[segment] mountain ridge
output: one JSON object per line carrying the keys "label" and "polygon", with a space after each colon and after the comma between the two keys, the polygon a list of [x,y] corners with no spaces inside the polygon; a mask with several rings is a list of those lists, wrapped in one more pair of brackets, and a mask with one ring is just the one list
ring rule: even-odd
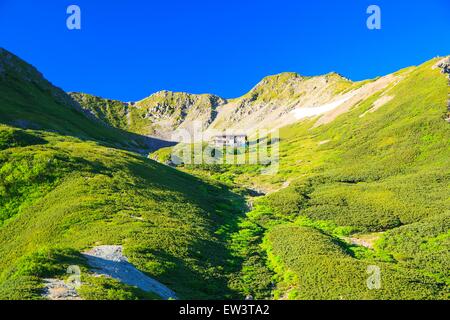
{"label": "mountain ridge", "polygon": [[[193,133],[193,121],[201,121],[201,127],[204,132],[204,139],[209,139],[215,134],[226,131],[246,133],[261,129],[271,131],[299,121],[305,118],[318,117],[317,126],[331,121],[339,115],[347,111],[358,102],[385,88],[401,81],[402,77],[414,66],[377,78],[354,82],[338,73],[334,72],[316,76],[303,76],[295,72],[284,72],[264,77],[252,88],[246,93],[239,97],[226,99],[210,93],[200,94],[195,94],[165,90],[158,91],[145,98],[135,102],[125,102],[97,97],[92,95],[77,93],[93,99],[98,99],[105,104],[109,101],[115,101],[124,105],[124,110],[119,111],[122,115],[113,115],[114,118],[126,117],[127,130],[141,134],[177,141],[176,130],[183,129]],[[107,110],[100,104],[93,109],[105,109],[97,117],[105,119],[107,113],[114,114],[114,110]],[[79,96],[73,96],[84,109],[88,110],[93,107],[87,106]],[[121,123],[126,123],[122,118]],[[113,122],[113,126],[118,125]]]}
{"label": "mountain ridge", "polygon": [[[158,91],[143,99],[133,102],[123,102],[116,100],[104,98],[89,94],[81,93],[69,93],[85,110],[92,112],[94,116],[114,126],[118,126],[117,119],[127,117],[126,126],[124,119],[120,120],[120,128],[126,128],[132,132],[169,139],[177,129],[185,129],[192,133],[193,127],[192,121],[200,121],[202,129],[208,131],[211,125],[217,125],[216,119],[221,116],[220,111],[232,107],[238,103],[246,110],[240,111],[240,115],[250,111],[257,111],[260,103],[264,103],[289,99],[295,99],[302,94],[296,91],[296,86],[305,81],[311,81],[311,79],[322,79],[326,83],[339,83],[343,86],[350,86],[353,82],[334,72],[319,76],[306,77],[294,72],[285,72],[267,76],[260,81],[248,92],[241,97],[226,99],[210,93],[200,94],[195,94],[165,90]],[[90,105],[85,100],[98,100],[95,105]],[[113,108],[108,110],[108,104],[114,104]],[[116,120],[108,119],[107,113]],[[116,107],[122,104],[122,108]]]}
{"label": "mountain ridge", "polygon": [[[264,77],[245,94],[237,98],[227,99],[210,93],[198,94],[160,90],[141,100],[132,102],[124,102],[79,92],[67,93],[49,83],[37,69],[5,50],[1,49],[0,73],[2,78],[12,71],[22,77],[32,85],[37,85],[41,91],[49,91],[57,102],[82,113],[92,120],[96,120],[107,126],[142,136],[133,140],[140,140],[140,149],[144,150],[146,145],[158,146],[161,142],[149,143],[143,142],[145,137],[168,142],[180,142],[179,130],[185,130],[193,136],[194,122],[198,122],[203,132],[202,140],[210,140],[212,136],[226,131],[230,133],[237,132],[251,135],[254,131],[262,129],[272,131],[308,118],[317,118],[316,125],[321,125],[334,120],[337,116],[350,110],[354,105],[389,86],[395,85],[409,72],[415,67],[409,67],[385,76],[362,81],[354,82],[335,72],[314,76],[303,76],[295,72],[284,72]],[[32,120],[16,119],[18,124],[33,125]]]}
{"label": "mountain ridge", "polygon": [[[92,100],[91,115],[102,119],[94,121],[81,112],[57,100],[46,87],[29,81],[36,76],[31,69],[20,74],[1,63],[0,91],[0,299],[42,299],[46,279],[62,282],[68,277],[67,267],[80,266],[82,285],[77,291],[82,299],[158,299],[116,279],[99,276],[83,256],[84,252],[103,246],[120,248],[134,267],[172,290],[182,299],[242,299],[249,294],[258,299],[448,299],[450,206],[448,197],[450,128],[445,120],[449,89],[447,75],[436,68],[437,58],[423,64],[363,83],[352,83],[334,74],[305,79],[292,74],[276,75],[243,99],[221,101],[211,96],[199,97],[161,92],[136,109],[144,115],[157,105],[161,114],[173,120],[185,110],[184,120],[199,113],[207,118],[216,109],[219,132],[225,128],[240,128],[261,117],[289,117],[294,123],[280,128],[280,138],[268,147],[279,150],[279,167],[272,175],[262,174],[268,163],[236,165],[226,164],[180,165],[175,169],[123,148],[133,136],[125,133],[129,122],[123,122],[129,105],[116,100]],[[382,276],[379,291],[367,287],[367,269],[378,266]],[[257,152],[259,141],[250,141],[251,145],[238,156]],[[254,128],[266,125],[262,120]]]}
{"label": "mountain ridge", "polygon": [[58,132],[62,134],[75,136],[87,140],[92,140],[122,148],[139,152],[146,152],[171,144],[161,140],[129,132],[113,126],[109,126],[90,113],[68,94],[48,81],[36,68],[4,49],[0,47],[0,109],[2,113],[1,123],[27,129],[37,129]]}

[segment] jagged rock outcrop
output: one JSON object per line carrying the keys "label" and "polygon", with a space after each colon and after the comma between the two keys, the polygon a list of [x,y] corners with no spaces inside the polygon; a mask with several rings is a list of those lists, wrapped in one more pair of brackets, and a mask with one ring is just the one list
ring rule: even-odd
{"label": "jagged rock outcrop", "polygon": [[448,75],[450,81],[450,56],[446,58],[439,62],[438,67],[441,68],[441,72]]}
{"label": "jagged rock outcrop", "polygon": [[130,109],[129,122],[129,126],[136,132],[157,136],[171,140],[177,139],[171,135],[176,129],[184,129],[192,133],[194,121],[200,122],[203,131],[212,123],[217,114],[217,108],[225,104],[227,101],[220,97],[210,94],[191,94],[182,92],[160,91],[138,102]]}
{"label": "jagged rock outcrop", "polygon": [[173,133],[178,129],[184,129],[192,133],[194,121],[198,121],[201,125],[201,129],[204,130],[213,122],[217,114],[217,108],[227,102],[225,99],[211,94],[192,94],[180,92],[160,91],[140,101],[127,103],[115,100],[101,98],[86,94],[76,93],[71,93],[71,95],[83,108],[102,121],[112,126],[131,131],[135,133],[162,138],[168,140],[177,140]]}
{"label": "jagged rock outcrop", "polygon": [[[441,72],[444,74],[447,74],[447,76],[449,80],[449,87],[450,85],[450,56],[449,56],[439,62],[437,66],[440,68],[441,68]],[[450,90],[447,104],[447,115],[445,119],[446,121],[450,123]]]}

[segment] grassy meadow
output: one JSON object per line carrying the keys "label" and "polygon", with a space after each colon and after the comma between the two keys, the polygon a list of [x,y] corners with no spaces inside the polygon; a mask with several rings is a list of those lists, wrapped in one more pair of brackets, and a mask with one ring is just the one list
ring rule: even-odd
{"label": "grassy meadow", "polygon": [[[279,147],[280,152],[279,171],[274,175],[260,175],[261,168],[249,166],[184,165],[181,169],[201,177],[208,177],[234,187],[239,186],[265,191],[269,194],[256,200],[259,204],[248,215],[242,232],[248,234],[247,263],[253,261],[253,266],[243,266],[245,270],[263,268],[266,279],[254,280],[268,290],[259,290],[261,297],[270,297],[270,283],[276,283],[271,297],[286,299],[448,299],[450,279],[449,231],[450,226],[450,124],[444,121],[449,90],[446,77],[434,67],[436,59],[415,68],[402,69],[404,79],[360,103],[331,123],[315,127],[312,119],[281,129]],[[368,276],[366,270],[371,264],[381,268],[382,290],[367,290],[365,280]],[[393,96],[391,100],[372,113],[373,103],[383,95]],[[364,239],[376,234],[369,246],[354,244],[348,239]],[[165,159],[171,154],[167,148],[156,152],[153,157]]]}
{"label": "grassy meadow", "polygon": [[[269,164],[235,165],[217,163],[197,165],[180,164],[175,168],[158,162],[168,163],[174,148],[160,148],[141,135],[142,114],[135,115],[136,134],[127,132],[126,106],[117,101],[105,101],[89,96],[78,96],[86,99],[91,113],[81,110],[69,96],[46,81],[36,70],[0,48],[0,299],[41,299],[45,278],[67,279],[67,266],[81,266],[83,286],[77,291],[83,299],[155,299],[159,297],[111,278],[95,276],[81,253],[99,245],[123,245],[125,255],[136,268],[172,289],[182,299],[242,299],[248,295],[261,299],[448,299],[450,280],[450,124],[443,119],[447,116],[448,80],[435,66],[436,58],[420,66],[398,71],[404,78],[362,101],[330,123],[315,127],[316,119],[308,119],[280,130],[280,138],[269,146],[270,151],[279,150],[279,169],[274,175],[262,174]],[[336,94],[355,89],[368,82],[353,83],[340,77]],[[237,157],[249,158],[263,141],[250,141],[251,148],[232,152]],[[380,284],[375,288],[368,286],[368,282],[378,269]],[[374,103],[384,96],[392,97],[375,111]],[[272,96],[264,90],[259,99],[270,100]],[[147,157],[143,152],[157,149]],[[210,105],[218,103],[208,97]],[[288,94],[280,88],[279,95]]]}

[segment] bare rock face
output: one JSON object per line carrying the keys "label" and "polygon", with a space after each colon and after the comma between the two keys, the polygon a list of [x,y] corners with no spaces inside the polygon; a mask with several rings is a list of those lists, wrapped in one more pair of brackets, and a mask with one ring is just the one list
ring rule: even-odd
{"label": "bare rock face", "polygon": [[213,131],[223,131],[231,129],[237,132],[253,132],[260,129],[269,130],[282,127],[295,122],[295,118],[290,113],[297,108],[304,107],[315,107],[326,104],[334,99],[337,95],[337,91],[352,87],[353,83],[336,73],[330,73],[325,75],[314,77],[306,77],[293,72],[286,72],[263,78],[258,84],[242,97],[231,100],[225,105],[218,108],[218,115],[215,120],[211,125],[206,135],[213,135]]}
{"label": "bare rock face", "polygon": [[114,278],[126,284],[137,287],[145,291],[154,293],[165,299],[177,299],[176,294],[170,289],[163,284],[141,272],[128,261],[127,257],[123,255],[123,250],[122,246],[114,245],[104,245],[93,248],[83,254],[86,258],[89,264],[95,271],[97,275]]}
{"label": "bare rock face", "polygon": [[133,108],[130,108],[130,127],[136,132],[143,134],[155,136],[171,140],[172,133],[179,129],[183,129],[192,132],[194,122],[200,122],[202,125],[202,129],[206,129],[215,118],[217,114],[216,109],[220,106],[225,104],[226,100],[220,97],[210,94],[192,94],[181,92],[173,92],[164,90],[156,93],[140,101],[136,102]]}
{"label": "bare rock face", "polygon": [[106,99],[82,93],[70,93],[71,97],[80,104],[82,108],[91,115],[114,127],[147,136],[157,137],[166,140],[171,140],[177,130],[182,129],[192,133],[195,121],[201,123],[203,131],[215,120],[217,113],[216,109],[220,106],[225,104],[226,100],[215,95],[209,94],[192,94],[181,92],[173,92],[164,90],[153,94],[146,98],[140,101],[127,103],[114,100]]}
{"label": "bare rock face", "polygon": [[67,284],[63,280],[57,279],[53,279],[47,278],[49,279],[44,279],[44,288],[43,297],[50,300],[81,300],[81,299],[77,292],[75,288]]}
{"label": "bare rock face", "polygon": [[[437,67],[441,68],[441,72],[444,74],[447,74],[449,81],[449,87],[450,85],[450,56],[440,61],[437,65]],[[448,98],[447,105],[447,110],[448,110],[446,119],[445,120],[450,123],[450,93]]]}
{"label": "bare rock face", "polygon": [[441,72],[444,74],[448,74],[450,80],[450,56],[440,62],[437,66],[440,68],[441,68]]}

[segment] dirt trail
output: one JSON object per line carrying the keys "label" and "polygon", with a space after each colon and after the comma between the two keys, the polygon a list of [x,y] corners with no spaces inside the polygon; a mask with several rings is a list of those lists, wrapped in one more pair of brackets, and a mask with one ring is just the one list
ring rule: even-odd
{"label": "dirt trail", "polygon": [[96,273],[108,276],[116,279],[126,284],[137,287],[145,291],[154,293],[165,299],[177,299],[176,293],[161,283],[149,277],[134,267],[123,254],[123,250],[122,246],[105,245],[96,247],[87,252],[83,253],[87,260],[89,265],[93,268]]}

